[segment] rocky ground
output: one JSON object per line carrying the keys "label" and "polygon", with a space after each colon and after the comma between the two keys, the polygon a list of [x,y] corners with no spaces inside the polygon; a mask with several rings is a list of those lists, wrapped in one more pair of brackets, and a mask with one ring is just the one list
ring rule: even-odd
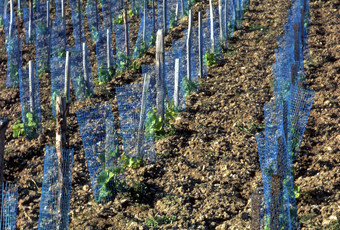
{"label": "rocky ground", "polygon": [[[240,30],[234,32],[234,38],[229,41],[229,49],[224,53],[225,63],[211,66],[207,78],[199,79],[200,91],[186,98],[186,112],[180,112],[175,122],[176,134],[156,142],[158,159],[155,165],[149,165],[126,173],[132,188],[130,196],[119,196],[113,201],[106,204],[99,204],[95,202],[76,115],[77,110],[88,105],[110,101],[115,119],[119,119],[115,86],[142,83],[141,69],[134,69],[120,75],[106,85],[99,86],[96,81],[96,96],[83,102],[76,102],[73,88],[71,92],[72,101],[68,121],[69,148],[74,148],[74,159],[70,222],[69,229],[245,229],[250,228],[250,196],[262,183],[255,134],[264,129],[264,104],[273,98],[272,79],[272,65],[275,61],[274,50],[277,46],[276,37],[284,32],[283,25],[287,18],[290,1],[265,1],[251,0]],[[310,2],[311,23],[309,37],[311,59],[305,61],[307,87],[315,90],[316,94],[301,147],[300,154],[294,164],[296,171],[295,183],[302,189],[297,200],[300,229],[340,229],[340,205],[339,152],[340,134],[339,112],[340,92],[338,86],[340,74],[339,66],[340,50],[339,36],[340,0]],[[52,118],[50,73],[39,78],[43,116],[43,136],[30,142],[12,137],[13,132],[11,128],[15,121],[21,120],[19,89],[6,88],[6,53],[2,44],[0,62],[0,117],[6,117],[11,121],[6,133],[5,180],[16,184],[19,188],[19,200],[17,225],[19,229],[36,229],[38,224],[45,146],[55,144],[55,125]],[[187,20],[182,20],[180,25],[172,30],[165,40],[166,49],[171,48],[171,41],[183,38],[183,31],[187,26]],[[85,19],[86,40],[91,54],[92,71],[96,73],[95,45],[91,40],[88,26]],[[35,47],[24,45],[23,56],[23,66],[35,58]],[[68,27],[69,47],[74,44],[69,4],[67,0],[66,14]],[[197,27],[197,12],[209,7],[209,2],[205,0],[196,4],[193,8],[194,22]],[[152,49],[137,62],[143,65],[154,62],[156,49]],[[133,17],[131,21],[131,40],[134,44],[138,32],[139,18]],[[4,30],[0,29],[0,39],[4,43]],[[18,22],[17,27],[23,28],[22,22]],[[51,15],[55,17],[53,6]]]}

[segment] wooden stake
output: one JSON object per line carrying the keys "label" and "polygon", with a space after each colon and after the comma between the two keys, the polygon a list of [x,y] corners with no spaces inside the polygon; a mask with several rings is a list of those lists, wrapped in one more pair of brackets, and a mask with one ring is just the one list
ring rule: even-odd
{"label": "wooden stake", "polygon": [[175,24],[174,22],[175,25],[173,26],[177,26],[178,22],[179,9],[179,5],[177,1],[175,12]]}
{"label": "wooden stake", "polygon": [[85,43],[83,43],[83,66],[84,76],[85,84],[88,91],[89,89],[89,75],[87,69],[88,71],[87,66],[87,56],[86,58],[87,50],[87,44]]}
{"label": "wooden stake", "polygon": [[150,80],[150,75],[146,73],[143,85],[142,99],[141,104],[141,108],[139,125],[137,141],[138,141],[137,146],[138,156],[142,157],[141,148],[143,144],[144,137],[145,123],[144,125],[145,119],[146,104],[147,98],[147,94],[149,86]]}
{"label": "wooden stake", "polygon": [[82,26],[81,13],[81,9],[80,0],[78,0],[78,9],[79,15],[78,13],[79,27],[79,33],[80,45],[82,42]]}
{"label": "wooden stake", "polygon": [[64,90],[67,101],[70,101],[70,75],[69,70],[70,56],[70,52],[68,51],[66,52],[65,69],[65,86]]}
{"label": "wooden stake", "polygon": [[111,36],[110,29],[107,29],[107,67],[109,71],[110,65],[111,67],[110,62],[110,38]]}
{"label": "wooden stake", "polygon": [[146,40],[146,21],[147,17],[146,13],[147,3],[146,5],[147,0],[144,0],[144,14],[143,29],[143,42],[147,41]]}
{"label": "wooden stake", "polygon": [[156,104],[157,106],[157,116],[161,116],[161,117],[164,121],[164,101],[165,97],[164,86],[164,38],[163,29],[162,31],[161,29],[157,31],[156,44],[156,65],[158,69],[157,80],[156,78],[157,92]]}
{"label": "wooden stake", "polygon": [[219,35],[220,39],[220,42],[223,42],[223,28],[222,24],[223,26],[222,17],[222,0],[219,0],[219,8],[218,6],[219,14],[219,25],[220,31]]}
{"label": "wooden stake", "polygon": [[163,25],[164,35],[168,34],[167,33],[167,19],[166,21],[167,15],[166,9],[167,3],[166,5],[166,0],[163,0]]}
{"label": "wooden stake", "polygon": [[271,178],[271,193],[270,212],[271,224],[270,229],[278,229],[279,227],[279,216],[280,212],[279,211],[280,199],[280,195],[282,190],[280,180],[281,182],[281,176],[277,175],[272,175]]}
{"label": "wooden stake", "polygon": [[199,75],[202,79],[203,75],[203,36],[202,19],[202,12],[200,11],[199,10],[198,15],[199,26],[198,29],[199,45]]}
{"label": "wooden stake", "polygon": [[128,41],[128,29],[127,14],[126,9],[124,9],[123,12],[123,16],[125,28],[125,51],[127,56],[130,56],[129,52]]}
{"label": "wooden stake", "polygon": [[184,9],[185,11],[184,6],[184,0],[180,0],[181,2],[182,13],[182,17],[184,17]]}
{"label": "wooden stake", "polygon": [[28,28],[29,26],[28,31],[28,36],[30,40],[32,34],[32,32],[31,34],[32,30],[32,14],[33,16],[32,11],[32,3],[30,0],[29,15],[29,24]]}
{"label": "wooden stake", "polygon": [[56,150],[58,167],[58,198],[57,202],[56,213],[58,214],[57,219],[57,229],[59,230],[61,226],[60,227],[61,221],[61,208],[63,180],[62,168],[63,158],[63,150],[66,150],[66,112],[67,108],[66,101],[66,97],[62,97],[58,96],[56,99],[56,126],[57,124],[56,133]]}
{"label": "wooden stake", "polygon": [[17,10],[19,11],[21,8],[21,0],[17,0]]}
{"label": "wooden stake", "polygon": [[13,35],[14,37],[14,31],[12,31],[13,27],[13,23],[14,11],[13,4],[13,0],[10,0],[10,17],[9,32],[9,36],[11,39]]}
{"label": "wooden stake", "polygon": [[291,64],[291,82],[293,87],[295,84],[295,75],[296,69],[295,68],[295,64]]}
{"label": "wooden stake", "polygon": [[175,59],[175,78],[174,95],[174,106],[177,107],[179,106],[179,59],[177,59],[179,58]]}
{"label": "wooden stake", "polygon": [[214,33],[214,26],[213,17],[214,19],[213,14],[213,9],[212,0],[209,0],[210,8],[210,31],[211,47],[211,52],[214,53],[215,49]]}
{"label": "wooden stake", "polygon": [[152,33],[156,33],[156,28],[155,24],[156,22],[155,9],[155,5],[154,1],[156,0],[152,0],[152,8],[153,22],[152,29]]}
{"label": "wooden stake", "polygon": [[301,26],[300,24],[301,29],[300,27],[301,33],[301,44],[303,44],[304,38],[304,9],[301,9]]}
{"label": "wooden stake", "polygon": [[64,18],[65,18],[65,14],[64,5],[64,0],[61,0],[61,17]]}
{"label": "wooden stake", "polygon": [[47,29],[49,26],[49,22],[50,14],[49,10],[50,12],[49,7],[49,0],[46,1],[47,9],[47,16],[46,14],[47,18]]}
{"label": "wooden stake", "polygon": [[33,113],[34,111],[34,96],[33,89],[34,91],[33,87],[34,77],[33,61],[29,61],[29,91],[30,107],[30,112]]}
{"label": "wooden stake", "polygon": [[261,222],[261,202],[262,194],[257,192],[253,192],[251,198],[251,230],[260,230]]}
{"label": "wooden stake", "polygon": [[224,0],[225,2],[225,9],[224,7],[225,13],[225,18],[224,18],[225,20],[224,24],[225,30],[225,35],[227,38],[228,34],[228,25],[227,27],[228,23],[228,12],[227,14],[228,10],[227,12],[228,7],[227,9],[228,4],[228,0]]}
{"label": "wooden stake", "polygon": [[98,26],[99,26],[98,23],[99,25],[98,20],[98,0],[96,0],[96,28],[98,33],[99,33],[99,29]]}
{"label": "wooden stake", "polygon": [[3,182],[4,163],[4,159],[5,141],[5,133],[9,123],[10,122],[6,119],[8,118],[0,118],[0,190],[1,194],[0,201],[0,213],[2,213],[2,202],[3,186],[4,180]]}
{"label": "wooden stake", "polygon": [[295,61],[298,61],[299,60],[298,55],[298,44],[297,29],[297,25],[295,22],[294,27],[294,51]]}
{"label": "wooden stake", "polygon": [[189,22],[187,36],[187,68],[187,79],[190,80],[191,80],[191,42],[192,26],[192,12],[193,11],[189,10]]}

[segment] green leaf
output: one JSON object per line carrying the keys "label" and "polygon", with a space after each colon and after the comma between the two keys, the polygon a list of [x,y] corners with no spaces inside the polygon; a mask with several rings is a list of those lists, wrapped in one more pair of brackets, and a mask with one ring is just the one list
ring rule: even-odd
{"label": "green leaf", "polygon": [[105,152],[103,152],[99,154],[98,157],[101,162],[101,163],[105,163]]}

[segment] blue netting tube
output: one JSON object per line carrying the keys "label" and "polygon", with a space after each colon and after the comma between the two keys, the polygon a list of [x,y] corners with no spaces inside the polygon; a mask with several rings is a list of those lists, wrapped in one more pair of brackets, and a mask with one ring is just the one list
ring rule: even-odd
{"label": "blue netting tube", "polygon": [[100,19],[97,6],[96,7],[95,1],[88,1],[88,3],[86,7],[86,14],[89,26],[91,33],[92,41],[97,41],[99,37],[99,32],[101,29]]}
{"label": "blue netting tube", "polygon": [[[134,85],[127,85],[119,87],[116,87],[118,108],[120,121],[120,133],[122,137],[123,141],[124,149],[124,153],[130,156],[138,156],[138,149],[137,151],[138,143],[138,130],[140,118],[141,104],[142,98],[143,84],[136,84]],[[144,139],[139,157],[142,157],[146,162],[151,163],[155,163],[156,159],[154,145],[154,140],[153,135],[147,128],[144,132]],[[149,90],[147,94],[145,117],[145,127],[148,127],[147,120],[147,113],[151,111],[152,107],[154,109],[156,96],[155,89],[156,79],[152,80],[152,76],[151,76]]]}
{"label": "blue netting tube", "polygon": [[110,29],[111,32],[113,32],[115,31],[114,16],[114,11],[112,7],[111,6],[111,0],[102,0],[102,5],[103,21],[104,31],[107,31],[105,30]]}
{"label": "blue netting tube", "polygon": [[2,200],[1,215],[0,228],[2,229],[15,230],[16,228],[17,213],[18,199],[18,188],[11,184],[7,182],[4,182],[2,186],[3,189],[2,194]]}
{"label": "blue netting tube", "polygon": [[42,2],[38,1],[37,4],[37,12],[36,33],[36,63],[39,76],[40,74],[45,73],[49,71],[49,51],[48,53],[50,38],[50,29],[47,25],[47,17],[46,19],[47,11],[47,7],[46,2]]}
{"label": "blue netting tube", "polygon": [[35,18],[34,13],[31,14],[32,19],[31,20],[31,36],[29,36],[29,19],[30,15],[29,10],[31,9],[27,8],[23,8],[24,23],[25,29],[26,44],[35,44],[36,38]]}
{"label": "blue netting tube", "polygon": [[235,11],[235,15],[236,27],[237,29],[241,29],[242,27],[243,11],[243,1],[241,0],[236,0],[234,1],[236,6]]}
{"label": "blue netting tube", "polygon": [[163,30],[164,28],[164,22],[163,11],[165,10],[166,21],[165,19],[166,30],[170,29],[169,28],[170,18],[168,7],[168,1],[166,0],[165,3],[165,9],[163,9],[163,3],[164,1],[157,0],[157,11],[158,31],[159,29]]}
{"label": "blue netting tube", "polygon": [[127,42],[129,53],[129,55],[128,56],[126,52],[125,33],[125,25],[123,24],[117,24],[116,27],[116,57],[117,71],[119,72],[125,70],[128,66],[130,62],[131,55],[130,46],[130,34],[129,25],[127,26],[128,32],[128,38]]}
{"label": "blue netting tube", "polygon": [[[190,40],[191,46],[192,59],[193,57],[194,59],[194,63],[195,71],[198,77],[199,69],[199,29],[198,27],[194,27],[193,29],[192,27],[191,42]],[[202,77],[207,77],[207,69],[206,62],[203,61],[203,76],[199,76]],[[186,28],[184,31],[185,39],[187,39],[187,34],[188,30]],[[204,44],[204,37],[202,36],[203,39],[202,44]],[[203,54],[204,52],[204,46],[203,48]],[[196,78],[195,76],[194,78]]]}
{"label": "blue netting tube", "polygon": [[141,0],[131,0],[131,10],[133,11],[134,15],[140,15],[141,6],[140,1]]}
{"label": "blue netting tube", "polygon": [[52,26],[51,39],[52,39],[51,46],[52,54],[52,58],[61,58],[66,57],[66,45],[67,41],[66,36],[66,20],[64,19],[59,19],[55,21],[54,21]]}
{"label": "blue netting tube", "polygon": [[55,101],[58,96],[66,97],[65,90],[65,58],[54,58],[52,59],[51,60],[51,84],[52,104],[52,113],[54,118],[56,115],[56,105]]}
{"label": "blue netting tube", "polygon": [[124,183],[125,179],[121,166],[121,155],[119,149],[117,135],[115,129],[113,114],[112,112],[110,103],[98,104],[85,107],[77,111],[76,113],[81,135],[88,166],[90,175],[95,198],[99,202],[106,202],[110,200],[114,200],[118,192],[123,192],[125,189]]}
{"label": "blue netting tube", "polygon": [[[42,133],[41,112],[40,92],[39,85],[39,81],[36,68],[33,67],[32,85],[30,90],[29,77],[29,62],[26,67],[19,68],[19,84],[20,94],[21,108],[22,120],[23,120],[26,137],[30,140],[37,138]],[[32,91],[31,95],[30,91]]]}
{"label": "blue netting tube", "polygon": [[[57,229],[58,222],[57,222],[59,214],[57,211],[58,203],[59,195],[60,197],[59,190],[58,161],[55,146],[47,145],[45,151],[44,169],[43,176],[41,199],[40,206],[39,221],[38,230],[44,230]],[[62,190],[60,206],[61,215],[60,224],[60,229],[67,229],[69,224],[70,198],[71,200],[72,173],[74,148],[67,150],[63,150],[62,157],[61,168],[62,166]]]}
{"label": "blue netting tube", "polygon": [[115,17],[113,18],[117,19],[120,14],[122,14],[122,11],[125,5],[125,1],[121,0],[112,0],[112,2],[111,6],[112,6],[114,10],[114,13]]}
{"label": "blue netting tube", "polygon": [[213,30],[211,30],[210,14],[210,10],[208,9],[206,9],[207,17],[207,23],[203,23],[202,22],[203,26],[207,26],[207,30],[205,29],[203,30],[204,42],[206,42],[206,40],[209,40],[207,44],[208,45],[209,43],[209,47],[205,46],[207,52],[211,52],[212,51],[211,38],[211,34],[213,31],[214,43],[214,52],[217,59],[217,60],[221,61],[223,60],[223,56],[221,47],[220,43],[222,42],[219,37],[220,32],[220,28],[218,18],[218,8],[214,8],[213,11]]}
{"label": "blue netting tube", "polygon": [[[107,31],[100,31],[98,40],[96,43],[97,64],[98,72],[98,77],[99,83],[104,83],[112,80],[114,76],[114,59],[112,47],[112,42],[111,33],[109,30],[109,37],[107,37]],[[109,38],[109,66],[108,63],[107,42],[107,41],[107,38]]]}
{"label": "blue netting tube", "polygon": [[80,11],[82,12],[79,12],[78,0],[69,0],[72,13],[73,30],[74,34],[75,46],[77,50],[81,50],[82,44],[85,42],[84,29],[82,21],[83,21],[83,14],[81,5],[80,7]]}
{"label": "blue netting tube", "polygon": [[[186,82],[186,80],[183,80],[181,87],[184,87],[184,91],[188,94],[195,91],[195,92],[199,91],[199,86],[198,77],[196,72],[195,63],[195,59],[194,55],[192,55],[191,56],[191,80],[193,84],[192,87],[188,87],[190,86],[184,82]],[[183,66],[179,67],[183,69],[183,73],[186,79],[187,77],[187,39],[183,39],[175,41],[172,42],[173,46],[173,49],[181,49],[182,57],[182,65]],[[191,53],[193,54],[193,48],[191,44],[190,49],[191,47]],[[189,88],[192,88],[190,91]],[[186,87],[187,89],[187,90],[185,89]]]}
{"label": "blue netting tube", "polygon": [[22,38],[18,39],[17,37],[11,37],[13,38],[8,38],[6,43],[7,59],[7,70],[6,87],[17,88],[19,84],[19,79],[18,70],[21,66],[22,62]]}
{"label": "blue netting tube", "polygon": [[83,54],[82,50],[80,51],[74,47],[70,48],[68,48],[68,52],[69,50],[71,54],[70,57],[70,71],[73,85],[75,94],[78,101],[87,98],[91,97],[94,93],[94,86],[92,73],[91,71],[89,55],[88,50],[87,51],[87,59],[86,57],[87,63],[87,71],[89,79],[89,85],[87,85],[85,80],[84,77],[83,58]]}

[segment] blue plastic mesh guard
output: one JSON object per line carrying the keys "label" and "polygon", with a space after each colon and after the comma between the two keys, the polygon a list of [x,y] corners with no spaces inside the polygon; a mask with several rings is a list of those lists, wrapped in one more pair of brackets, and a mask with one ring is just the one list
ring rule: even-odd
{"label": "blue plastic mesh guard", "polygon": [[131,10],[133,11],[134,15],[140,15],[141,7],[141,1],[139,0],[131,0]]}
{"label": "blue plastic mesh guard", "polygon": [[125,42],[125,25],[123,24],[117,24],[116,27],[116,59],[117,71],[122,71],[126,69],[130,61],[130,57],[132,54],[130,48],[130,29],[129,25],[127,25],[128,33],[128,41],[127,39],[128,45],[128,49],[130,53],[130,54],[128,57],[127,55],[125,47],[126,47]]}
{"label": "blue plastic mesh guard", "polygon": [[220,28],[218,18],[218,8],[214,8],[213,11],[214,16],[213,19],[214,30],[212,32],[211,29],[210,14],[210,10],[206,9],[207,16],[207,20],[202,20],[203,28],[203,32],[205,47],[205,52],[209,52],[212,50],[211,43],[211,32],[215,33],[214,34],[214,52],[216,56],[217,60],[221,61],[223,60],[223,56],[222,51],[220,44],[221,40],[219,38]]}
{"label": "blue plastic mesh guard", "polygon": [[114,11],[112,5],[111,0],[102,0],[102,7],[103,19],[104,31],[105,31],[108,29],[110,29],[112,33],[113,32],[115,31],[114,16]]}
{"label": "blue plastic mesh guard", "polygon": [[47,25],[47,21],[46,17],[47,13],[47,7],[46,2],[42,2],[38,1],[37,4],[37,12],[36,33],[36,62],[38,71],[38,75],[39,74],[49,71],[49,55],[48,57],[49,52],[48,52],[50,40],[50,29]]}
{"label": "blue plastic mesh guard", "polygon": [[236,0],[234,1],[235,7],[235,16],[236,28],[238,29],[242,29],[243,10],[243,1],[241,0]]}
{"label": "blue plastic mesh guard", "polygon": [[[167,50],[165,53],[165,78],[167,89],[169,102],[172,102],[174,99],[175,73],[175,59],[179,58],[180,67],[182,62],[181,50]],[[178,104],[181,110],[185,110],[185,94],[183,85],[184,77],[183,72],[181,66],[179,69],[179,84],[180,88],[179,92],[179,96],[178,101],[179,99],[179,104]]]}
{"label": "blue plastic mesh guard", "polygon": [[[45,151],[44,169],[43,176],[42,188],[41,197],[38,230],[44,230],[57,229],[57,224],[58,215],[57,211],[58,203],[59,191],[58,168],[56,149],[55,146],[47,145]],[[61,214],[60,229],[67,229],[69,224],[70,198],[71,200],[72,173],[74,148],[69,150],[63,150],[62,159],[61,166],[62,164],[62,174],[63,178],[61,200],[61,210],[60,208]]]}
{"label": "blue plastic mesh guard", "polygon": [[[138,156],[137,146],[138,148],[138,130],[140,118],[141,104],[142,98],[143,84],[132,84],[119,87],[116,87],[117,99],[120,122],[120,134],[123,140],[124,153],[130,156]],[[154,142],[154,138],[152,134],[146,130],[144,132],[144,140],[141,146],[141,151],[140,155],[143,159],[149,163],[155,163],[156,159]],[[148,112],[156,105],[156,79],[155,75],[151,75],[149,89],[147,95],[145,116],[146,118]],[[146,123],[144,127],[147,127]]]}
{"label": "blue plastic mesh guard", "polygon": [[33,67],[33,77],[32,92],[33,106],[32,108],[30,100],[29,79],[29,70],[28,65],[19,69],[19,87],[20,91],[21,111],[26,136],[29,140],[37,138],[42,133],[41,112],[40,90],[39,85],[39,79],[37,73],[37,69]]}
{"label": "blue plastic mesh guard", "polygon": [[74,89],[75,94],[78,101],[83,100],[87,97],[91,97],[94,93],[94,87],[93,78],[91,70],[91,67],[88,50],[87,51],[87,66],[87,71],[89,78],[89,88],[87,89],[84,77],[82,48],[81,51],[78,50],[74,47],[66,49],[71,52],[70,59],[70,72]]}
{"label": "blue plastic mesh guard", "polygon": [[7,59],[7,70],[6,87],[17,88],[19,84],[18,80],[19,82],[18,70],[21,66],[22,62],[22,39],[17,39],[17,37],[12,37],[14,38],[8,38],[6,43]]}
{"label": "blue plastic mesh guard", "polygon": [[64,19],[59,19],[55,21],[53,21],[51,36],[53,37],[51,37],[52,43],[51,41],[52,58],[59,58],[66,57],[66,46],[67,42],[66,33],[66,20]]}
{"label": "blue plastic mesh guard", "polygon": [[[187,60],[186,39],[180,39],[182,40],[173,41],[172,43],[174,51],[176,49],[180,49],[182,54],[182,66],[181,66],[183,73],[184,77],[187,77]],[[191,80],[197,84],[197,91],[199,91],[199,86],[198,77],[196,72],[195,63],[195,59],[194,55],[192,55],[191,56]],[[191,44],[191,53],[193,54],[193,48]],[[182,83],[181,88],[184,87]],[[184,84],[184,81],[183,82]]]}
{"label": "blue plastic mesh guard", "polygon": [[[116,132],[115,131],[114,119],[110,103],[103,104],[98,104],[85,107],[77,111],[76,113],[86,157],[93,188],[95,199],[100,202],[106,202],[114,199],[118,192],[124,191],[125,178],[123,172],[119,173],[114,173],[114,176],[110,180],[108,177],[108,172],[116,169],[121,166],[119,146]],[[104,183],[107,178],[108,183]]]}
{"label": "blue plastic mesh guard", "polygon": [[113,2],[114,11],[115,19],[117,19],[120,14],[122,14],[123,7],[125,6],[125,1],[121,0],[112,0]]}
{"label": "blue plastic mesh guard", "polygon": [[[105,80],[106,78],[110,80],[111,80],[111,78],[105,75],[101,74],[103,71],[101,73],[100,69],[102,68],[104,70],[108,70],[107,55],[107,32],[105,31],[100,31],[99,34],[99,38],[97,42],[96,43],[97,65],[98,71],[98,77],[100,82],[105,82]],[[109,40],[110,48],[110,55],[109,53],[110,59],[110,67],[113,67],[115,62],[114,59],[112,45],[112,38],[113,37],[109,36],[110,42]],[[111,31],[110,34],[111,36]]]}
{"label": "blue plastic mesh guard", "polygon": [[[147,49],[151,47],[150,40],[152,31],[152,27],[154,22],[152,18],[150,17],[146,17],[145,27],[145,41],[143,41],[143,30],[145,17],[142,17],[140,26],[136,42],[134,49],[133,56],[134,59],[142,57],[146,53]],[[147,11],[152,13],[151,9]]]}
{"label": "blue plastic mesh guard", "polygon": [[23,8],[24,23],[25,29],[26,44],[35,44],[36,38],[36,31],[35,22],[35,18],[34,14],[32,15],[31,26],[31,37],[29,37],[29,8]]}
{"label": "blue plastic mesh guard", "polygon": [[[81,12],[78,11],[78,0],[71,0],[69,1],[72,13],[73,30],[74,34],[75,46],[77,50],[81,50],[82,45],[85,41],[84,31],[83,20],[83,15],[82,8],[80,5],[80,10]],[[80,21],[79,18],[79,12],[80,14]],[[81,39],[80,37],[81,35]]]}
{"label": "blue plastic mesh guard", "polygon": [[[158,30],[161,29],[163,30],[164,23],[163,12],[163,3],[164,1],[161,1],[157,0],[157,16],[158,26]],[[170,19],[169,11],[168,6],[168,1],[165,1],[166,4],[165,6],[166,10],[166,26],[167,30],[169,29]]]}
{"label": "blue plastic mesh guard", "polygon": [[18,188],[11,184],[7,182],[4,182],[2,188],[3,188],[2,195],[2,204],[1,215],[0,228],[2,229],[15,230],[16,228],[17,211],[18,201]]}
{"label": "blue plastic mesh guard", "polygon": [[[196,73],[199,74],[199,28],[197,27],[193,27],[192,30],[191,38],[192,56],[194,57],[195,67]],[[203,59],[203,76],[200,77],[207,77],[207,68],[206,63]],[[184,30],[185,39],[187,39],[187,29]],[[203,56],[206,51],[205,52],[204,44],[203,46]],[[203,45],[204,43],[204,36],[202,36],[203,41],[202,42]],[[203,28],[202,31],[203,33]]]}
{"label": "blue plastic mesh guard", "polygon": [[64,86],[65,88],[65,58],[52,58],[51,61],[51,83],[52,103],[52,113],[54,118],[56,115],[56,105],[55,101],[57,96],[66,96]]}
{"label": "blue plastic mesh guard", "polygon": [[[98,31],[100,31],[101,29],[100,19],[97,7],[95,3],[95,1],[88,1],[88,5],[86,7],[86,14],[89,26],[91,33],[92,41],[97,41],[99,37],[99,35]],[[97,14],[97,19],[96,17]],[[97,29],[98,26],[98,30]]]}

